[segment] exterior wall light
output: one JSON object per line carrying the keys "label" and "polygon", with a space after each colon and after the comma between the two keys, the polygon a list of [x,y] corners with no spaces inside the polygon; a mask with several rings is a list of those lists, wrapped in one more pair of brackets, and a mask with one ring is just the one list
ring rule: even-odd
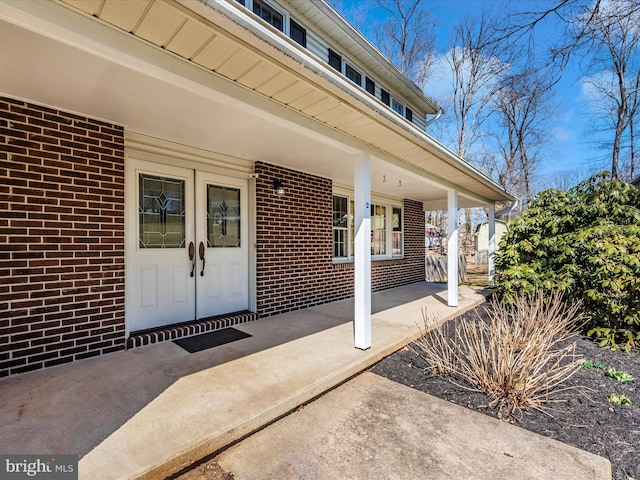
{"label": "exterior wall light", "polygon": [[282,196],[285,195],[285,189],[283,183],[278,179],[274,179],[273,183],[273,187],[275,192],[278,196]]}

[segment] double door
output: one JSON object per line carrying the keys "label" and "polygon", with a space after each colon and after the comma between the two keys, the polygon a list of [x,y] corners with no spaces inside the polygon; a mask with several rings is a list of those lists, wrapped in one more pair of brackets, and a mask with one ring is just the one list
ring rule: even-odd
{"label": "double door", "polygon": [[144,161],[131,160],[128,168],[127,227],[126,307],[129,331],[136,331],[204,318],[215,315],[248,309],[249,289],[247,181],[188,168],[160,165]]}

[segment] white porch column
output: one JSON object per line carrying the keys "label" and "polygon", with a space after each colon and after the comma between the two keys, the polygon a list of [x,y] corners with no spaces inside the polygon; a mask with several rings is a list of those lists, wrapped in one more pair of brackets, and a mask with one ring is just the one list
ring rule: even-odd
{"label": "white porch column", "polygon": [[495,204],[491,203],[488,208],[488,278],[489,286],[493,286],[493,281],[495,272],[494,261],[494,257],[496,249],[495,236]]}
{"label": "white porch column", "polygon": [[362,153],[355,159],[354,178],[354,205],[355,227],[354,258],[354,343],[356,348],[367,349],[371,347],[371,237],[370,208],[370,156],[366,153]]}
{"label": "white porch column", "polygon": [[458,306],[458,272],[459,268],[458,261],[459,254],[458,241],[458,196],[456,190],[450,190],[448,193],[448,216],[447,220],[448,232],[447,255],[448,293],[448,305],[454,307]]}

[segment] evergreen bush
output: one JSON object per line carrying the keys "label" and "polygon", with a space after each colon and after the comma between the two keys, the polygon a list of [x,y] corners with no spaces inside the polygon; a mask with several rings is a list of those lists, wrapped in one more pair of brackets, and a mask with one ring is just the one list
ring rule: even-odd
{"label": "evergreen bush", "polygon": [[506,299],[520,293],[533,293],[537,289],[561,291],[569,302],[582,301],[582,314],[587,315],[586,332],[600,340],[601,346],[629,350],[640,345],[640,190],[626,183],[611,178],[607,172],[601,172],[566,192],[553,189],[544,191],[534,197],[523,215],[511,223],[508,233],[503,236],[495,259],[496,271],[495,285],[498,296]]}

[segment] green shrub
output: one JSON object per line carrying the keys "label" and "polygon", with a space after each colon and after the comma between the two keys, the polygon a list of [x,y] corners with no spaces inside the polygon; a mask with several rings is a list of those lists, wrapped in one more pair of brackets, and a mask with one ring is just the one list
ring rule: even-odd
{"label": "green shrub", "polygon": [[496,291],[499,296],[507,299],[515,293],[530,293],[539,288],[549,291],[556,290],[563,292],[568,302],[582,301],[582,312],[589,317],[585,327],[587,333],[599,339],[601,346],[630,349],[640,344],[640,190],[626,183],[610,179],[609,173],[603,172],[583,182],[566,192],[550,189],[536,195],[522,216],[511,223],[508,233],[503,236],[495,261],[497,273],[495,280]]}

